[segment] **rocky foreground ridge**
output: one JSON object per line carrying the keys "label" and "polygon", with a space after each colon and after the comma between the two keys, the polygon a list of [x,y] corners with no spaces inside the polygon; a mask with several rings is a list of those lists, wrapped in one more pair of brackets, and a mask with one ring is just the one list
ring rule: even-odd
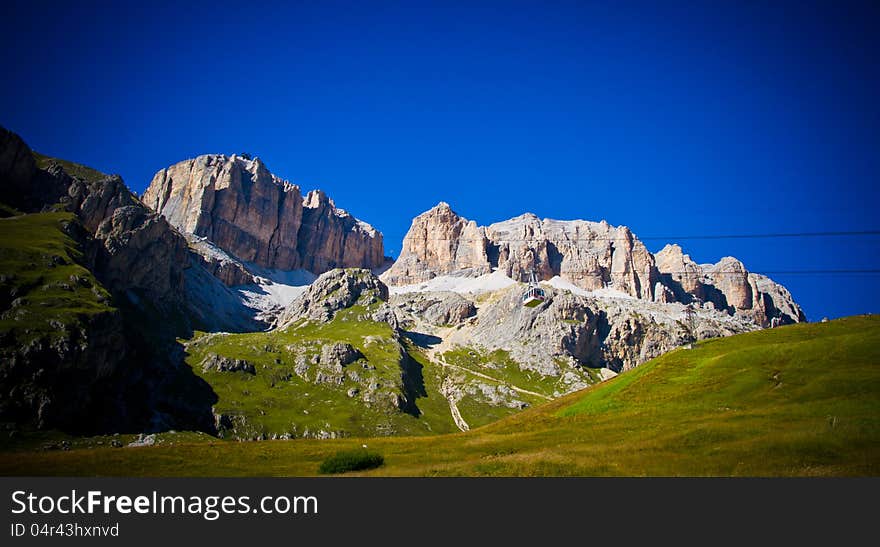
{"label": "rocky foreground ridge", "polygon": [[588,291],[611,289],[642,301],[665,303],[676,302],[708,307],[748,318],[760,327],[804,321],[805,315],[785,288],[762,275],[750,273],[741,262],[729,256],[714,265],[698,265],[676,245],[668,245],[654,256],[626,226],[613,227],[606,222],[542,220],[530,213],[488,226],[479,226],[455,213],[447,203],[441,203],[415,218],[404,240],[399,258],[381,277],[390,286],[412,285],[450,274],[477,277],[497,270],[517,281],[526,281],[530,271],[534,271],[540,281],[558,277]]}
{"label": "rocky foreground ridge", "polygon": [[[0,419],[77,432],[175,427],[201,429],[210,427],[210,388],[179,366],[177,336],[190,336],[196,319],[187,278],[200,268],[190,262],[186,240],[161,217],[144,206],[119,178],[87,170],[88,176],[72,176],[61,162],[48,159],[45,166],[38,166],[35,155],[19,136],[0,127],[0,201],[3,205],[0,291]],[[202,271],[207,282],[223,285]]]}

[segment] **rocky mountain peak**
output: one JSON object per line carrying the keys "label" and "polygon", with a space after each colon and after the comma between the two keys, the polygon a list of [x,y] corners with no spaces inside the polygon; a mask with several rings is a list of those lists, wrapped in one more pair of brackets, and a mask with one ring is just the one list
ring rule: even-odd
{"label": "rocky mountain peak", "polygon": [[454,212],[447,203],[441,202],[436,206],[413,219],[410,229],[404,239],[400,256],[393,266],[382,276],[389,284],[402,285],[424,281],[436,276],[462,270],[478,275],[490,272],[489,259],[487,253],[488,240],[484,229]]}
{"label": "rocky mountain peak", "polygon": [[746,271],[744,264],[739,260],[734,257],[728,256],[720,258],[719,262],[714,265],[713,270],[716,271],[731,271],[737,273],[741,273]]}
{"label": "rocky mountain peak", "polygon": [[[685,256],[681,247],[677,244],[673,243],[674,244],[666,244],[659,252],[655,254],[655,258],[658,262],[663,257],[670,257],[670,259],[681,257]],[[688,259],[691,257],[687,257]]]}
{"label": "rocky mountain peak", "polygon": [[279,328],[285,328],[297,320],[304,319],[324,322],[331,320],[337,311],[359,304],[366,307],[387,301],[389,296],[387,286],[367,269],[352,269],[334,269],[319,276],[302,295],[297,298],[287,307],[278,320]]}
{"label": "rocky mountain peak", "polygon": [[325,207],[331,207],[335,208],[335,202],[331,199],[320,189],[316,189],[307,193],[306,197],[304,199],[303,206],[309,208],[315,209]]}
{"label": "rocky mountain peak", "polygon": [[218,247],[242,261],[273,269],[286,270],[306,269],[314,273],[321,273],[337,267],[377,268],[384,261],[382,235],[371,226],[336,208],[335,203],[321,190],[313,190],[303,197],[299,187],[271,173],[261,159],[213,154],[182,161],[157,173],[142,198],[145,204],[162,215],[180,231],[206,238]]}
{"label": "rocky mountain peak", "polygon": [[415,218],[440,218],[452,220],[460,219],[461,218],[451,207],[447,202],[442,201],[430,209],[419,215]]}
{"label": "rocky mountain peak", "polygon": [[476,277],[496,270],[517,281],[525,281],[533,270],[540,281],[558,277],[588,291],[611,289],[640,300],[664,303],[696,303],[746,317],[760,325],[767,326],[776,318],[783,322],[799,321],[803,314],[785,290],[767,278],[760,280],[735,258],[725,257],[715,265],[703,266],[697,264],[676,244],[668,245],[656,255],[652,254],[627,226],[614,226],[602,221],[539,219],[535,214],[528,213],[483,227],[458,215],[444,202],[416,217],[404,240],[403,249],[397,261],[381,277],[389,285],[407,285],[425,282],[437,276],[450,275]]}

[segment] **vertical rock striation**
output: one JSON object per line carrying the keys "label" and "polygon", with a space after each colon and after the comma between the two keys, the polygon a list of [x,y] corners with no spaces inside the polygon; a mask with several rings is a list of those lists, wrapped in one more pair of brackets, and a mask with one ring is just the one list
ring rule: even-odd
{"label": "vertical rock striation", "polygon": [[204,155],[171,166],[157,173],[142,198],[145,204],[165,217],[169,223],[184,232],[207,238],[223,250],[246,262],[252,262],[263,267],[285,270],[306,269],[316,274],[337,267],[379,268],[383,261],[382,235],[372,227],[340,209],[321,191],[312,191],[304,199],[298,187],[272,174],[259,158],[249,159],[240,156]]}

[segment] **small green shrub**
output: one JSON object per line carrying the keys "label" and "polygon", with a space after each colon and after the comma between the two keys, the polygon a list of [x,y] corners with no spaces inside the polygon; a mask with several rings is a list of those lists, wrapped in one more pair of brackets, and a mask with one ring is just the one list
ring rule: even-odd
{"label": "small green shrub", "polygon": [[319,470],[319,474],[334,474],[377,468],[384,464],[384,458],[379,454],[369,452],[365,450],[351,450],[349,451],[340,451],[324,460],[321,464]]}

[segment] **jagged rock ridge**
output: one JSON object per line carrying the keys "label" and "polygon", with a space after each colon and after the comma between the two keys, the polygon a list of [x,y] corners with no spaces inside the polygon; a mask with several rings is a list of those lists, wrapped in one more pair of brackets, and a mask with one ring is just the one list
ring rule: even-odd
{"label": "jagged rock ridge", "polygon": [[310,285],[306,291],[292,302],[278,318],[278,327],[283,329],[299,319],[307,319],[315,321],[329,321],[337,311],[359,304],[365,306],[384,302],[388,300],[388,288],[367,269],[335,269],[321,275]]}
{"label": "jagged rock ridge", "polygon": [[240,156],[204,155],[180,162],[157,173],[142,197],[145,204],[162,215],[180,231],[205,237],[219,247],[243,261],[278,270],[304,269],[317,274],[339,267],[374,268],[381,266],[384,260],[382,234],[338,207],[321,190],[315,190],[302,197],[299,187],[272,174],[259,158],[249,159]]}
{"label": "jagged rock ridge", "polygon": [[729,257],[710,267],[698,266],[676,246],[669,246],[655,256],[645,246],[626,226],[614,227],[605,222],[542,220],[530,213],[485,227],[478,226],[455,213],[447,203],[442,203],[415,218],[404,240],[402,252],[396,262],[381,277],[390,286],[410,285],[448,274],[477,276],[498,270],[515,280],[525,280],[532,269],[541,281],[558,276],[588,291],[611,288],[641,300],[666,303],[672,302],[704,304],[749,318],[760,326],[805,321],[804,314],[786,289],[765,277],[748,272],[741,262]]}
{"label": "jagged rock ridge", "polygon": [[[55,306],[83,306],[77,314],[52,314],[24,298],[15,310],[0,310],[9,320],[0,331],[0,370],[1,416],[42,427],[56,427],[71,431],[102,431],[135,428],[142,430],[176,426],[209,429],[206,386],[179,368],[176,337],[191,335],[188,272],[202,269],[189,261],[186,241],[164,218],[146,208],[125,186],[120,177],[100,175],[88,179],[70,175],[60,162],[50,161],[45,169],[38,168],[32,151],[19,136],[0,127],[0,202],[23,213],[7,222],[33,222],[54,217],[34,215],[43,211],[68,212],[59,232],[41,228],[39,236],[63,242],[65,253],[46,255],[47,264],[33,264],[40,282],[61,265],[82,268],[89,276],[76,274],[69,282],[57,284],[70,296],[59,296],[46,303]],[[4,271],[1,293],[20,294],[53,289],[50,285],[25,286],[12,271]],[[80,286],[91,287],[98,297],[95,302],[75,298]],[[180,398],[169,385],[191,387],[186,398]],[[88,312],[96,303],[108,309],[99,313]],[[31,254],[42,252],[33,245],[24,251]],[[7,299],[0,295],[4,309]]]}

